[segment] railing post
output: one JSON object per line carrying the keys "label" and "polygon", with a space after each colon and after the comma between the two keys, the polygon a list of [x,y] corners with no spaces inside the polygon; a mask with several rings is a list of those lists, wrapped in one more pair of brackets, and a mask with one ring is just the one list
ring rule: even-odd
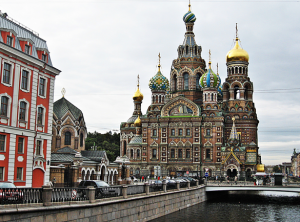
{"label": "railing post", "polygon": [[123,187],[122,185],[122,194],[124,199],[128,198],[127,197],[127,190],[128,186],[124,185]]}
{"label": "railing post", "polygon": [[42,187],[42,194],[43,202],[43,206],[51,206],[52,204],[51,200],[52,196],[52,192],[53,188],[52,190],[51,186],[45,185],[43,186]]}
{"label": "railing post", "polygon": [[149,195],[150,193],[150,184],[148,183],[143,184],[145,185],[145,191],[146,195]]}
{"label": "railing post", "polygon": [[188,181],[187,184],[187,188],[190,189],[190,181]]}
{"label": "railing post", "polygon": [[163,192],[167,192],[167,184],[165,180],[162,182],[163,190]]}
{"label": "railing post", "polygon": [[180,181],[176,181],[176,184],[177,190],[180,190]]}
{"label": "railing post", "polygon": [[196,187],[200,186],[199,185],[199,181],[200,180],[196,179]]}
{"label": "railing post", "polygon": [[89,203],[95,203],[96,188],[95,188],[92,186],[88,186],[87,189],[88,189],[88,193]]}

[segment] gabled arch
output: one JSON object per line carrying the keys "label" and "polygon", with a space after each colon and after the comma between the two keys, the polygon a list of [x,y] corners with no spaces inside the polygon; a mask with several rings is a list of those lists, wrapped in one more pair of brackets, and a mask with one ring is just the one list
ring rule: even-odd
{"label": "gabled arch", "polygon": [[185,144],[181,141],[180,140],[177,144],[177,146],[179,146],[183,147],[184,145]]}
{"label": "gabled arch", "polygon": [[154,140],[150,145],[151,147],[156,146],[154,147],[158,147],[158,145]]}
{"label": "gabled arch", "polygon": [[190,141],[186,141],[185,146],[188,147],[192,147],[192,143]]}
{"label": "gabled arch", "polygon": [[190,100],[186,98],[181,96],[177,96],[164,105],[161,111],[161,115],[162,117],[167,116],[169,116],[169,111],[176,106],[179,106],[177,105],[181,104],[186,106],[193,111],[193,116],[199,116],[200,114],[200,110],[198,106],[193,102]]}
{"label": "gabled arch", "polygon": [[194,74],[192,70],[189,68],[188,69],[185,65],[185,67],[179,71],[178,76],[183,77],[183,74],[186,72],[191,76]]}
{"label": "gabled arch", "polygon": [[243,87],[243,85],[241,84],[242,83],[236,80],[230,84],[230,89],[234,89],[234,88],[236,85],[239,86],[240,89],[244,88]]}
{"label": "gabled arch", "polygon": [[204,147],[212,147],[212,142],[211,144],[208,140],[204,145]]}

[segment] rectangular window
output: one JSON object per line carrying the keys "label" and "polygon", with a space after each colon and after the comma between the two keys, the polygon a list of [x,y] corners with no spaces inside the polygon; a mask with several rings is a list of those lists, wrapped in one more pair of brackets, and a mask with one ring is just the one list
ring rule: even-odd
{"label": "rectangular window", "polygon": [[156,159],[157,157],[157,151],[158,150],[154,149],[152,151],[152,158]]}
{"label": "rectangular window", "polygon": [[206,132],[206,136],[210,136],[210,129],[207,129]]}
{"label": "rectangular window", "polygon": [[42,55],[42,60],[45,62],[47,62],[47,55],[43,54]]}
{"label": "rectangular window", "polygon": [[19,180],[23,180],[23,168],[19,167],[17,169],[17,178],[15,179]]}
{"label": "rectangular window", "polygon": [[8,97],[4,96],[2,96],[1,99],[1,105],[0,116],[4,116],[7,117],[8,105]]}
{"label": "rectangular window", "polygon": [[175,158],[175,149],[171,149],[171,158]]}
{"label": "rectangular window", "polygon": [[190,129],[186,129],[186,136],[190,136]]}
{"label": "rectangular window", "polygon": [[19,137],[18,142],[18,153],[24,153],[24,138]]}
{"label": "rectangular window", "polygon": [[6,136],[4,135],[0,135],[0,151],[5,151],[5,144]]}
{"label": "rectangular window", "polygon": [[22,75],[21,88],[27,90],[28,90],[28,78],[29,74],[28,71],[24,70],[22,71]]}
{"label": "rectangular window", "polygon": [[7,84],[10,84],[10,79],[11,65],[7,63],[4,63],[3,79],[3,82]]}
{"label": "rectangular window", "polygon": [[41,151],[42,141],[38,140],[37,139],[36,153],[36,155],[41,155]]}
{"label": "rectangular window", "polygon": [[182,149],[178,149],[178,158],[182,158]]}
{"label": "rectangular window", "polygon": [[210,159],[210,149],[206,149],[206,159]]}
{"label": "rectangular window", "polygon": [[171,129],[171,136],[175,136],[175,129]]}
{"label": "rectangular window", "polygon": [[41,96],[45,96],[45,81],[46,83],[45,79],[41,78],[40,77],[39,86],[39,95]]}
{"label": "rectangular window", "polygon": [[153,131],[153,136],[157,136],[157,130],[155,128]]}
{"label": "rectangular window", "polygon": [[19,116],[19,120],[21,120],[25,121],[26,115],[26,105],[28,105],[24,102],[21,102],[20,105]]}
{"label": "rectangular window", "polygon": [[42,107],[38,107],[38,118],[37,123],[40,125],[44,124],[43,123],[43,115],[44,109]]}
{"label": "rectangular window", "polygon": [[12,46],[13,40],[14,39],[10,36],[7,36],[7,45]]}
{"label": "rectangular window", "polygon": [[0,167],[0,181],[3,181],[4,179],[4,167]]}
{"label": "rectangular window", "polygon": [[179,136],[182,136],[183,134],[183,130],[181,129],[179,129]]}
{"label": "rectangular window", "polygon": [[27,54],[30,54],[30,46],[29,45],[25,45],[25,51],[23,51]]}
{"label": "rectangular window", "polygon": [[190,149],[187,149],[186,152],[186,158],[190,158]]}

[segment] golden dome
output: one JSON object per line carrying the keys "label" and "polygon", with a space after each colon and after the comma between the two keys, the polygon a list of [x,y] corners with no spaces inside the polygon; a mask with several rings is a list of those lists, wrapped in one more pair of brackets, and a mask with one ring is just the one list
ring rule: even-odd
{"label": "golden dome", "polygon": [[236,43],[233,49],[228,52],[226,56],[226,62],[237,61],[244,61],[248,62],[249,60],[249,54],[239,46],[238,41],[240,39],[236,38]]}
{"label": "golden dome", "polygon": [[141,125],[141,120],[139,116],[138,117],[135,121],[134,124],[135,127],[140,127]]}
{"label": "golden dome", "polygon": [[257,172],[265,172],[264,168],[264,164],[257,164]]}
{"label": "golden dome", "polygon": [[138,88],[137,91],[134,93],[133,98],[134,101],[139,101],[140,103],[143,99],[143,95],[140,91],[138,86]]}

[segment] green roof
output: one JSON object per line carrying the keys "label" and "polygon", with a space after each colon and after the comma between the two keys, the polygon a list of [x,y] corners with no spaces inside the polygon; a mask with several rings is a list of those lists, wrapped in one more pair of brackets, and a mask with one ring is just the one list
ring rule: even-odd
{"label": "green roof", "polygon": [[82,111],[75,106],[66,99],[64,98],[66,97],[62,97],[62,98],[58,100],[55,102],[54,103],[53,111],[58,118],[61,119],[69,110],[75,118],[76,119],[80,119],[78,118],[82,115]]}

